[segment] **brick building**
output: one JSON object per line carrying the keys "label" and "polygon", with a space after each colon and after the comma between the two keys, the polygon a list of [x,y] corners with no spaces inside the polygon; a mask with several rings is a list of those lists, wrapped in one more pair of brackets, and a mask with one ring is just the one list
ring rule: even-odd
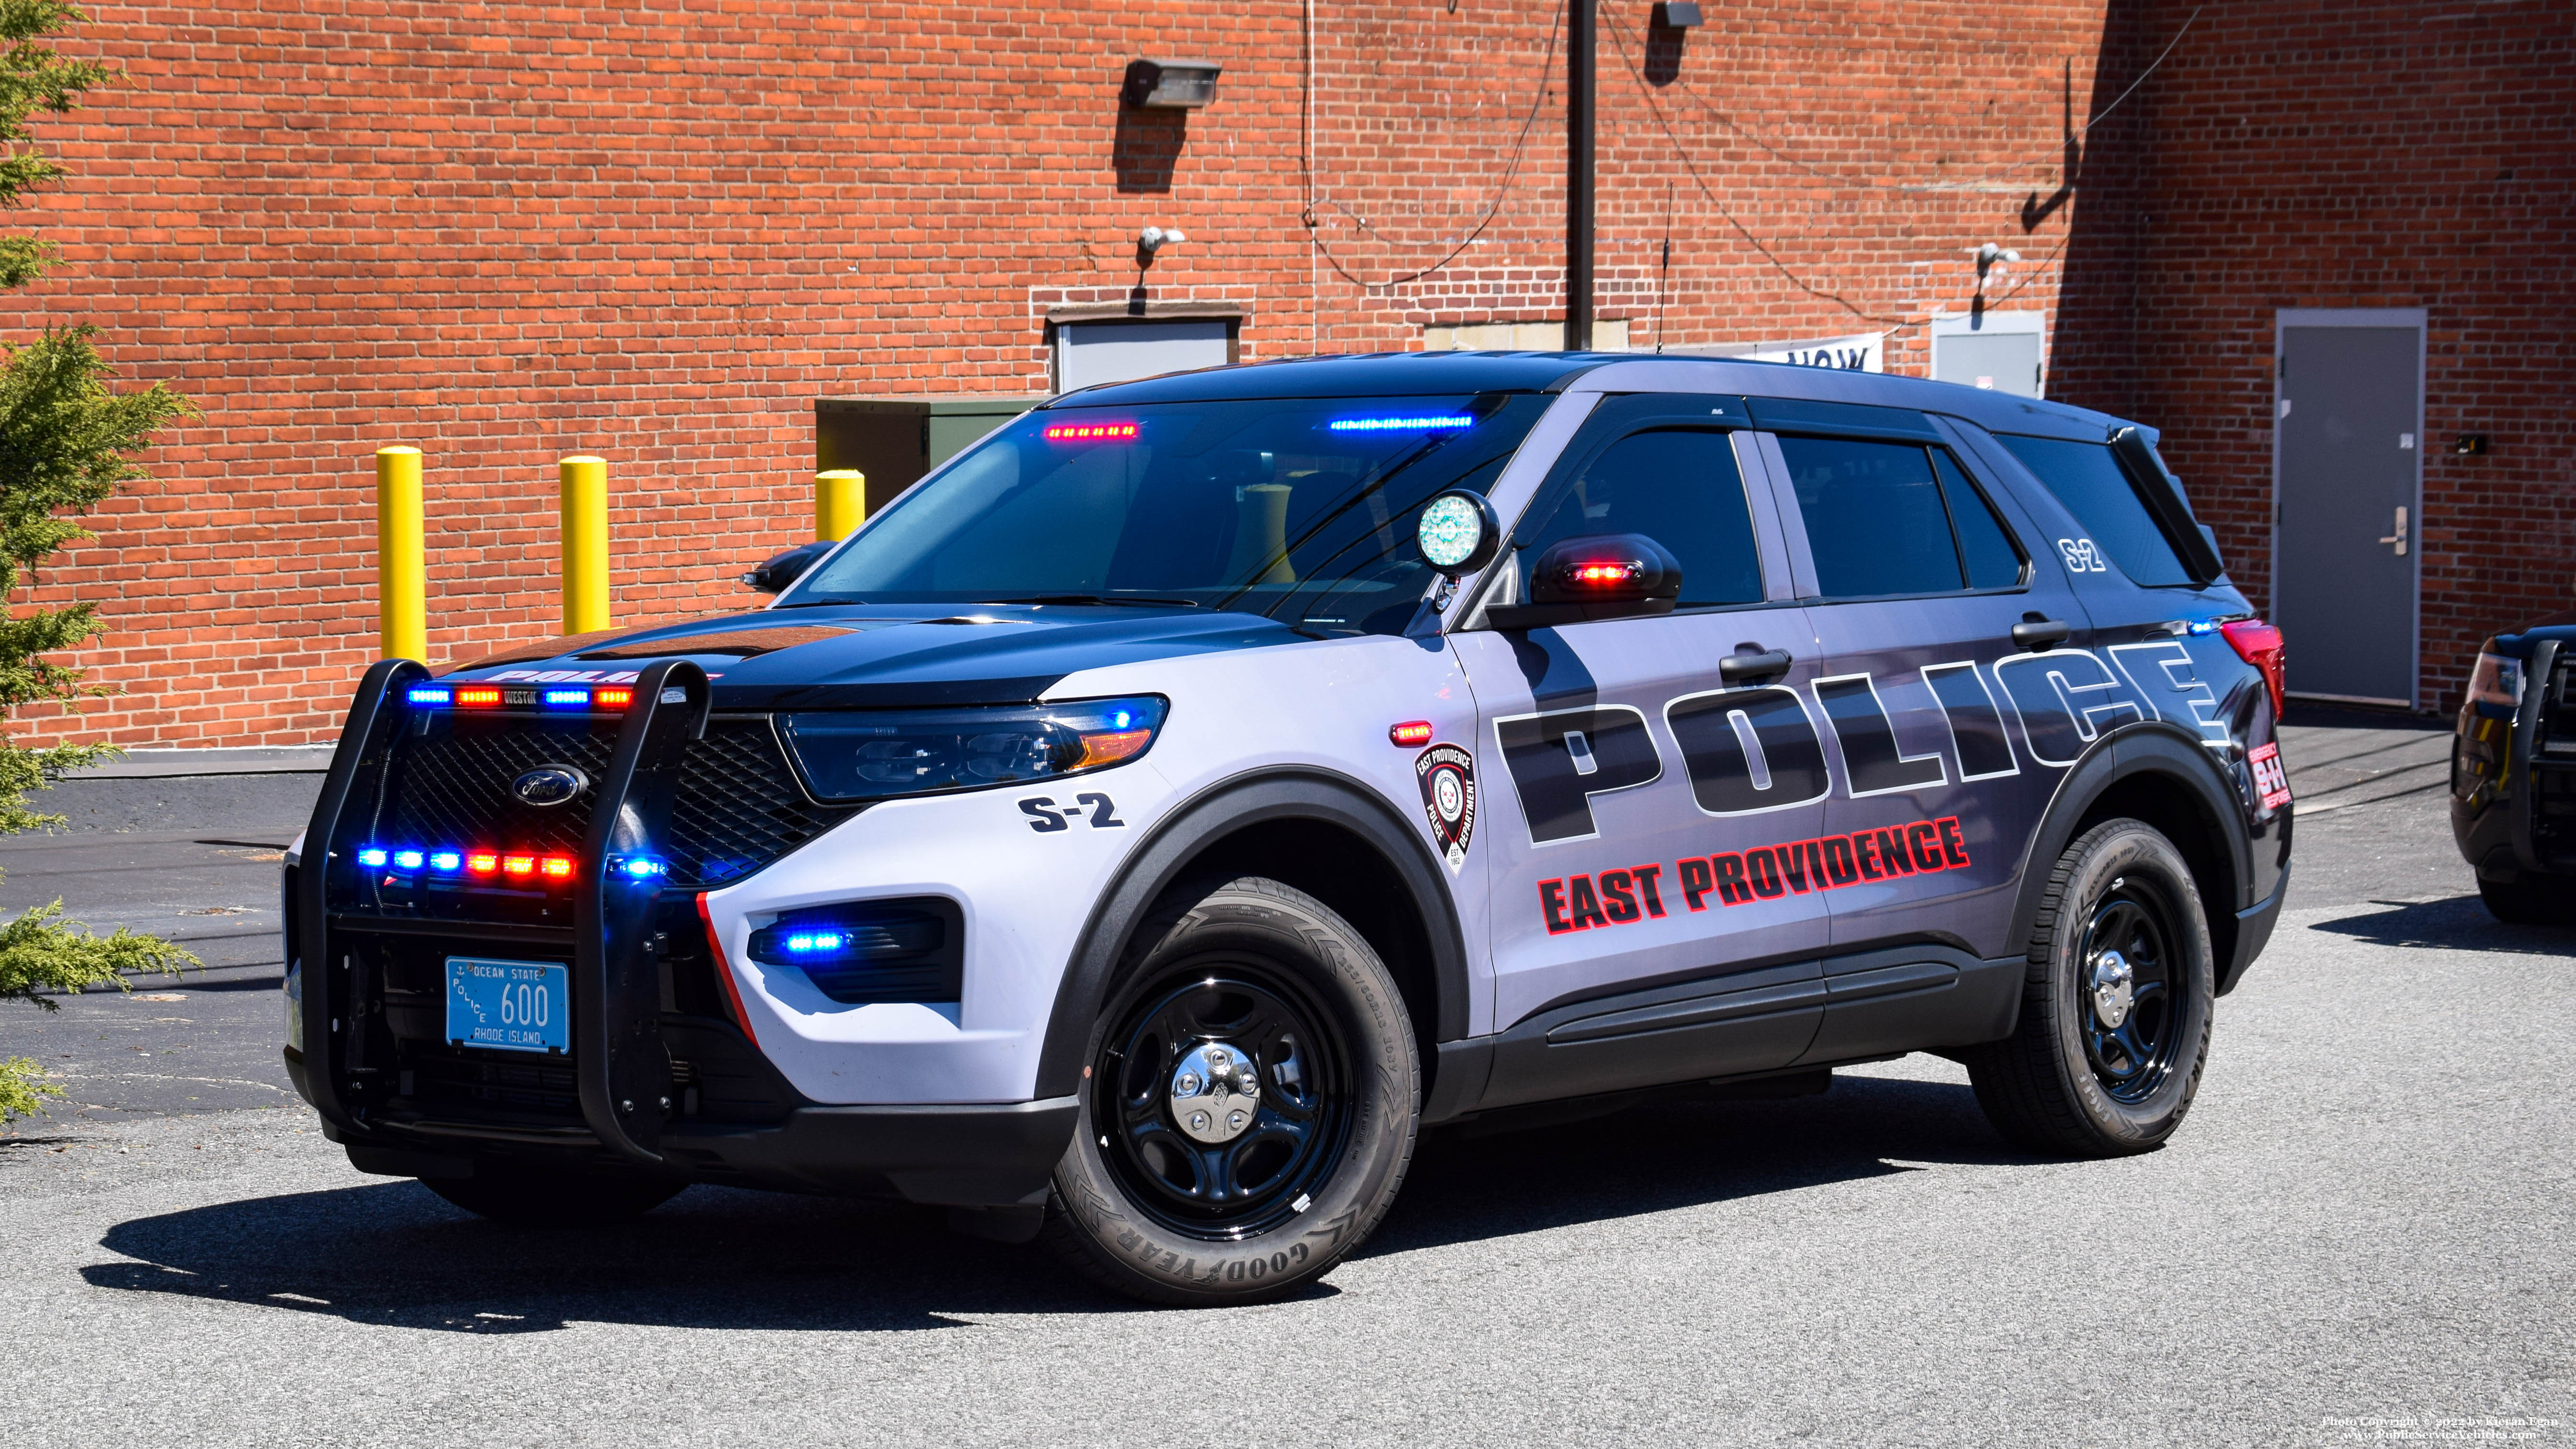
{"label": "brick building", "polygon": [[[711,6],[247,0],[96,7],[66,48],[123,66],[125,83],[43,133],[74,176],[23,216],[68,262],[47,284],[0,301],[10,329],[91,320],[128,378],[168,380],[203,406],[35,595],[100,600],[112,631],[78,661],[124,693],[28,721],[36,736],[153,745],[287,744],[330,737],[347,684],[375,653],[371,449],[404,441],[428,453],[432,657],[469,657],[554,632],[554,458],[591,451],[611,460],[620,623],[738,605],[745,563],[807,535],[816,397],[1049,391],[1064,342],[1104,310],[1217,325],[1242,359],[1527,339],[1562,316],[1563,14],[1550,0],[1185,6],[1164,0],[1090,0],[1049,13],[814,0]],[[2576,27],[2556,0],[2322,4],[2322,0],[1865,0],[1713,4],[1697,30],[1651,26],[1646,0],[1605,0],[1600,19],[1598,311],[1614,344],[1704,350],[1861,335],[1886,369],[1966,378],[2026,345],[2048,394],[2155,422],[2246,589],[2269,608],[2283,311],[2420,308],[2423,358],[2411,588],[2420,594],[2418,706],[2452,698],[2480,633],[2567,603],[2576,557],[2576,447],[2566,427],[2576,282]],[[1223,65],[1213,104],[1182,112],[1121,105],[1131,60],[1199,56]],[[1150,223],[1188,233],[1141,267],[1135,238]],[[1990,241],[2022,255],[1981,280],[1971,252]],[[2488,439],[2483,456],[2441,452],[2460,433]]]}

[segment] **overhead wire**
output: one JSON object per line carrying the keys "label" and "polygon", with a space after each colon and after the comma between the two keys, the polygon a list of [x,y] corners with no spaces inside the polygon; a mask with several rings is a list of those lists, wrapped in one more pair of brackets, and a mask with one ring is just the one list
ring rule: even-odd
{"label": "overhead wire", "polygon": [[[1446,267],[1485,233],[1514,186],[1531,132],[1547,98],[1549,77],[1563,24],[1565,0],[1558,0],[1530,105],[1492,199],[1472,229],[1440,259],[1429,266],[1376,284],[1365,280],[1343,265],[1323,239],[1315,214],[1316,198],[1313,158],[1311,74],[1303,104],[1307,121],[1301,159],[1307,201],[1301,217],[1317,253],[1334,272],[1365,290],[1389,289],[1416,281]],[[1377,233],[1364,220],[1337,202],[1326,201],[1373,235]],[[1313,45],[1311,9],[1306,20],[1308,49]]]}

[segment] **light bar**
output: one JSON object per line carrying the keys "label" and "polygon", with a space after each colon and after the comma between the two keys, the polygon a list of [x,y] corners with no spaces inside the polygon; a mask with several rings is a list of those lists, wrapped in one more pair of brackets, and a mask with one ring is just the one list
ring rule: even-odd
{"label": "light bar", "polygon": [[[549,881],[568,881],[576,875],[580,857],[570,854],[503,853],[498,851],[443,848],[384,847],[371,845],[357,850],[354,857],[360,867],[415,873],[426,870],[450,874],[461,872],[473,876],[537,876]],[[668,875],[669,865],[656,857],[638,856],[615,860],[611,868],[630,878],[644,881]]]}
{"label": "light bar", "polygon": [[440,685],[413,686],[403,695],[411,706],[427,708],[522,708],[622,710],[633,706],[635,690],[629,685],[590,686],[555,686]]}
{"label": "light bar", "polygon": [[1138,437],[1138,425],[1133,422],[1110,423],[1059,424],[1046,427],[1042,435],[1046,440],[1054,442],[1131,441]]}
{"label": "light bar", "polygon": [[1471,427],[1475,421],[1474,417],[1461,415],[1350,418],[1334,420],[1329,424],[1330,430],[1337,432],[1414,432]]}

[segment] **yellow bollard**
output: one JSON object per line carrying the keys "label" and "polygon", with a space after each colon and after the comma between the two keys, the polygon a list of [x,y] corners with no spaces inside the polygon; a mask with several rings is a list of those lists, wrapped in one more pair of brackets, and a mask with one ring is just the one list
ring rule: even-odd
{"label": "yellow bollard", "polygon": [[864,475],[856,470],[840,469],[816,473],[815,516],[816,539],[836,542],[847,538],[865,519]]}
{"label": "yellow bollard", "polygon": [[376,451],[379,547],[380,657],[427,661],[422,456],[417,448],[389,445]]}
{"label": "yellow bollard", "polygon": [[609,561],[607,515],[607,474],[605,460],[594,456],[574,456],[559,460],[560,488],[562,631],[566,636],[593,632],[610,627]]}

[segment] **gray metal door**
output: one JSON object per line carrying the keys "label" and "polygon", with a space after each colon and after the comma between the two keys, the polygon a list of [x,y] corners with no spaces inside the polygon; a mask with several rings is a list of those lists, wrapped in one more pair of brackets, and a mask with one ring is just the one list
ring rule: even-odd
{"label": "gray metal door", "polygon": [[2276,516],[2273,617],[2286,633],[2288,691],[2313,697],[2415,704],[2422,324],[2376,325],[2386,314],[2361,313],[2345,321],[2284,316],[2280,330],[2280,382],[2276,407]]}

